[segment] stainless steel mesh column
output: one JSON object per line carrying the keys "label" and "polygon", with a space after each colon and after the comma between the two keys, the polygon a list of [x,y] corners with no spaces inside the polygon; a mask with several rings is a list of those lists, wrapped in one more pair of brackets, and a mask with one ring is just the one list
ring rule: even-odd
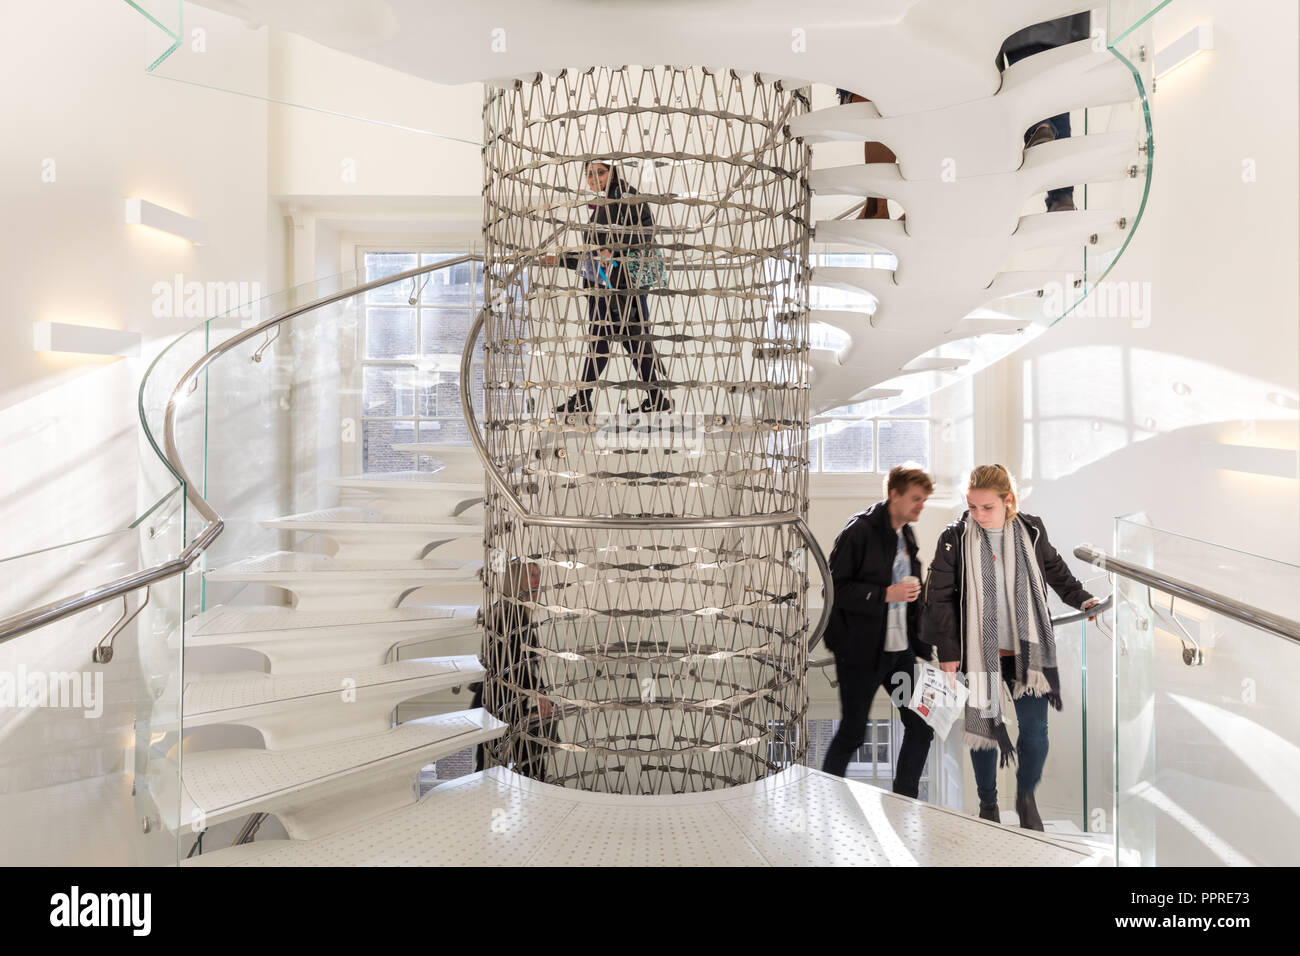
{"label": "stainless steel mesh column", "polygon": [[511,724],[510,734],[488,746],[488,760],[566,786],[630,794],[693,791],[750,782],[801,760],[805,749],[808,561],[798,534],[788,523],[744,528],[664,529],[662,518],[807,514],[808,363],[806,269],[809,233],[808,150],[785,125],[809,106],[806,95],[757,76],[699,69],[625,67],[563,72],[487,92],[485,107],[485,440],[492,460],[531,514],[640,517],[636,530],[528,526],[494,493],[487,501],[484,706]]}

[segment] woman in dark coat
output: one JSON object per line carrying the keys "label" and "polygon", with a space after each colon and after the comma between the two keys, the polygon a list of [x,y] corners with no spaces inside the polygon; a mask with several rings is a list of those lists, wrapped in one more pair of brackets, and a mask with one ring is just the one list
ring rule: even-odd
{"label": "woman in dark coat", "polygon": [[[953,673],[964,671],[969,692],[964,719],[964,741],[970,748],[982,818],[999,821],[996,778],[1000,752],[1003,766],[1018,756],[1016,809],[1021,828],[1044,830],[1033,796],[1048,753],[1047,718],[1049,704],[1059,711],[1062,705],[1054,631],[1045,599],[1048,586],[1067,604],[1081,610],[1098,602],[1076,578],[1049,540],[1042,519],[1019,511],[1014,482],[1003,465],[983,465],[971,471],[966,491],[969,510],[940,534],[924,591],[923,640],[936,646],[941,669]],[[1018,741],[1013,749],[1003,718],[1002,682],[1010,692],[1018,723]]]}
{"label": "woman in dark coat", "polygon": [[[648,296],[639,292],[627,263],[628,254],[652,246],[654,223],[647,202],[636,199],[637,191],[625,183],[616,168],[598,160],[587,164],[586,177],[589,187],[610,201],[590,204],[591,218],[583,230],[584,243],[597,251],[564,255],[563,264],[580,272],[581,288],[594,290],[587,298],[590,341],[580,380],[585,383],[595,382],[606,366],[614,339],[625,346],[641,380],[649,386],[649,397],[639,406],[642,412],[671,410],[672,404],[659,383],[665,377],[662,364],[648,338]],[[589,412],[592,408],[591,387],[579,389],[569,400],[557,407],[556,412]]]}

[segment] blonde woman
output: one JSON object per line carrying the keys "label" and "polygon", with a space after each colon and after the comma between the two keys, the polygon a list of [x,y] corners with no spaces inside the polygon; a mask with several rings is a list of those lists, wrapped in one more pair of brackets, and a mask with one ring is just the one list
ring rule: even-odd
{"label": "blonde woman", "polygon": [[[964,671],[970,691],[965,711],[964,742],[970,747],[982,818],[999,821],[996,782],[1000,751],[1002,767],[1018,757],[1016,810],[1022,828],[1044,830],[1033,796],[1048,753],[1047,706],[1062,710],[1054,634],[1047,605],[1046,585],[1051,587],[1066,604],[1081,610],[1098,603],[1076,578],[1049,541],[1042,519],[1019,511],[1014,479],[1002,465],[983,465],[971,471],[966,490],[968,510],[941,533],[927,580],[923,628],[926,641],[936,645],[941,668],[951,673]],[[1020,735],[1014,749],[1003,719],[1002,682],[1010,689]]]}

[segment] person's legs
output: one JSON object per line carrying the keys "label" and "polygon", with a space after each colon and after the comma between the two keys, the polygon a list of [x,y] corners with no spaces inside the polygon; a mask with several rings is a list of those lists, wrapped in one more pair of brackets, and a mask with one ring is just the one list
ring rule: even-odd
{"label": "person's legs", "polygon": [[1032,794],[1040,780],[1048,751],[1048,699],[1044,696],[1033,696],[1026,694],[1014,700],[1019,728],[1017,744],[1017,789],[1019,794]]}
{"label": "person's legs", "polygon": [[[1074,186],[1067,186],[1049,190],[1046,196],[1046,206],[1048,211],[1066,211],[1074,209]],[[1068,112],[1051,117],[1047,122],[1052,126],[1056,139],[1065,139],[1071,136],[1070,116]]]}
{"label": "person's legs", "polygon": [[625,347],[641,380],[649,386],[649,407],[661,411],[666,404],[661,388],[657,387],[662,367],[654,348],[653,343],[643,338],[647,325],[643,322],[646,295],[620,297],[620,305],[628,319],[621,326]]}
{"label": "person's legs", "polygon": [[[915,798],[919,792],[919,781],[925,767],[933,737],[933,729],[917,714],[908,707],[900,705],[899,712],[904,729],[903,738],[896,759],[893,792]],[[911,650],[890,653],[889,672],[882,683],[896,704],[910,702],[915,676],[915,655]]]}
{"label": "person's legs", "polygon": [[981,807],[997,805],[997,774],[999,755],[998,748],[970,749],[972,766],[976,780],[977,794]]}
{"label": "person's legs", "polygon": [[869,709],[877,687],[876,676],[865,657],[851,658],[835,653],[836,674],[841,700],[841,721],[827,751],[822,768],[824,772],[844,777],[850,758],[865,740]]}

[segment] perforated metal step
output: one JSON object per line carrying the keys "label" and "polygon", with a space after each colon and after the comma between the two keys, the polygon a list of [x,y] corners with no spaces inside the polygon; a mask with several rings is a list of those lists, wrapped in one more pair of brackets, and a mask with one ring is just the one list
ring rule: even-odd
{"label": "perforated metal step", "polygon": [[180,780],[174,760],[156,760],[150,769],[151,787],[165,825],[174,831],[183,826],[198,830],[242,814],[265,812],[277,815],[293,839],[308,839],[345,824],[414,800],[415,775],[419,768],[447,755],[500,735],[507,727],[480,708],[414,720],[383,732],[285,751],[232,749],[184,755]]}
{"label": "perforated metal step", "polygon": [[466,538],[482,538],[482,516],[453,521],[441,516],[419,513],[395,513],[357,507],[336,507],[259,521],[266,528],[322,535],[338,544],[335,560],[379,560],[392,559],[419,560],[441,544]]}
{"label": "perforated metal step", "polygon": [[[414,643],[437,642],[468,650],[477,648],[481,637],[477,605],[404,607],[395,609],[370,609],[309,611],[277,606],[232,606],[218,605],[186,622],[184,641],[186,648],[243,647],[257,651],[269,658],[272,674],[283,675],[310,673],[330,668],[374,667],[384,663],[392,647]],[[180,646],[180,631],[168,638],[170,647]]]}
{"label": "perforated metal step", "polygon": [[474,585],[482,561],[472,561],[428,559],[420,560],[332,558],[324,555],[282,551],[250,558],[206,572],[207,580],[215,582],[243,582],[280,587],[293,592],[298,598],[298,608],[302,610],[351,610],[361,608],[395,607],[402,594],[421,587]]}
{"label": "perforated metal step", "polygon": [[1008,828],[803,767],[794,767],[757,783],[706,793],[653,796],[621,796],[579,791],[538,783],[497,767],[440,785],[413,805],[321,839],[300,842],[274,841],[207,853],[192,865],[313,866],[369,865],[692,866],[797,866],[842,865],[901,866],[1094,866],[1106,861],[1104,854],[1084,846],[1062,844],[1037,833]]}
{"label": "perforated metal step", "polygon": [[393,712],[399,704],[425,694],[482,680],[484,670],[476,657],[466,656],[415,659],[363,668],[338,668],[290,676],[266,674],[233,674],[187,680],[178,716],[176,688],[171,683],[156,706],[152,726],[157,730],[175,730],[215,724],[239,724],[253,727],[262,733],[265,747],[274,750],[285,750],[348,737],[382,732],[391,725]]}

